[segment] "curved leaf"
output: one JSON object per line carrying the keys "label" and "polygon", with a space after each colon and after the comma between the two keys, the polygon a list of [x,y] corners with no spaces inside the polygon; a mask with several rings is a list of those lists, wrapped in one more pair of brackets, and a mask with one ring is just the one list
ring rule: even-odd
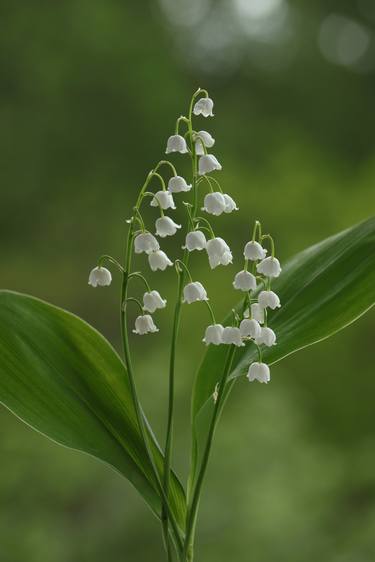
{"label": "curved leaf", "polygon": [[[35,298],[8,291],[0,291],[0,401],[15,414],[32,427],[58,443],[87,453],[111,465],[127,478],[141,494],[154,512],[159,516],[161,504],[144,443],[139,430],[131,396],[127,372],[122,361],[106,339],[87,323],[70,313]],[[185,499],[183,490],[176,476],[171,474],[171,508],[179,525],[183,528],[185,513]],[[162,472],[163,461],[162,454],[150,430],[150,437],[156,464]]]}
{"label": "curved leaf", "polygon": [[[354,321],[371,307],[375,300],[375,219],[373,218],[323,241],[298,254],[287,263],[278,279],[273,282],[272,288],[280,297],[282,308],[269,314],[269,326],[273,328],[277,335],[277,345],[265,349],[263,356],[265,362],[272,364],[292,353],[328,337]],[[210,346],[196,377],[192,400],[193,447],[192,454],[193,473],[190,488],[200,461],[200,456],[207,434],[213,410],[212,394],[221,375],[220,368],[224,363],[226,352],[225,346]],[[226,390],[228,396],[236,377],[246,374],[249,364],[258,358],[255,344],[249,343],[245,347],[237,349]]]}

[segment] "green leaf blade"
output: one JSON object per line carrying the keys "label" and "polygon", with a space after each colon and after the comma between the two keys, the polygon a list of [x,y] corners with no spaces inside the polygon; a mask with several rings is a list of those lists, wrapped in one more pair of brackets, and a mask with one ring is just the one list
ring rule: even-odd
{"label": "green leaf blade", "polygon": [[[272,289],[279,295],[282,307],[270,313],[268,325],[277,333],[277,345],[263,351],[263,361],[272,364],[295,352],[330,336],[353,322],[373,306],[375,299],[375,217],[325,240],[298,254],[286,264],[280,276],[272,283]],[[220,367],[224,362],[226,351],[224,346],[209,346],[196,378],[192,398],[192,474],[189,488],[191,489],[198,469],[213,410],[212,396],[216,384],[221,376]],[[245,347],[239,348],[235,356],[226,391],[228,395],[236,378],[246,373],[249,366],[257,357],[257,351],[254,344],[248,343]]]}
{"label": "green leaf blade", "polygon": [[[62,445],[85,452],[109,464],[126,477],[139,491],[156,515],[160,515],[161,503],[144,443],[139,430],[130,391],[128,376],[124,364],[109,343],[96,330],[74,315],[37,299],[8,291],[0,291],[0,400],[9,409],[30,426]],[[171,507],[179,526],[183,527],[185,515],[185,499],[183,490],[176,476],[171,474]],[[161,472],[163,463],[162,455],[154,437],[149,431],[155,462]]]}

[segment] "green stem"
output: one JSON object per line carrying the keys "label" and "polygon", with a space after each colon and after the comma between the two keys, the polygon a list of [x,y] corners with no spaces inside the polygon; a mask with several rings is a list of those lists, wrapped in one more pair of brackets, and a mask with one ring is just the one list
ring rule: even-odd
{"label": "green stem", "polygon": [[[176,546],[179,552],[182,550],[182,542],[179,529],[173,515],[170,510],[168,499],[165,495],[151,449],[142,411],[137,392],[131,359],[127,325],[127,306],[122,306],[128,298],[128,292],[129,272],[131,268],[131,264],[134,236],[132,230],[132,225],[130,225],[126,244],[125,265],[125,273],[124,271],[121,293],[121,310],[120,317],[124,359],[127,370],[131,393],[136,415],[137,423],[144,443],[155,481],[156,487],[161,497],[162,503],[162,512],[167,513],[170,521]],[[169,535],[166,540],[169,542]]]}
{"label": "green stem", "polygon": [[[181,311],[183,286],[184,286],[185,271],[183,269],[178,278],[177,296],[174,313],[169,369],[168,398],[168,406],[166,436],[164,459],[164,469],[163,486],[165,495],[168,500],[169,497],[170,479],[171,461],[173,445],[174,405],[175,372],[176,352],[177,340],[179,331]],[[197,162],[195,150],[195,144],[193,140],[192,117],[193,105],[195,97],[200,93],[199,89],[193,96],[190,103],[188,120],[182,119],[187,122],[191,148],[192,170],[192,183],[193,197],[192,216],[193,222],[196,215],[198,205],[197,182]],[[169,519],[168,514],[163,507],[162,514],[162,521],[164,536],[168,536]],[[186,249],[184,252],[182,263],[187,267],[189,257],[189,253]]]}
{"label": "green stem", "polygon": [[188,512],[186,533],[184,549],[184,555],[183,560],[187,562],[192,555],[194,535],[194,531],[196,523],[197,514],[203,481],[206,473],[216,427],[220,413],[222,403],[225,397],[225,387],[233,359],[236,347],[233,344],[228,351],[227,357],[219,387],[217,399],[215,404],[205,448],[200,469],[194,489],[191,505]]}

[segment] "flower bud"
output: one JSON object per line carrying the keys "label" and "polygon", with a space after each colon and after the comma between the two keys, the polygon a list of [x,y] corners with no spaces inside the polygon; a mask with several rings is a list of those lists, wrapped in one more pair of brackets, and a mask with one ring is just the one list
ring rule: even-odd
{"label": "flower bud", "polygon": [[184,137],[178,134],[174,134],[176,135],[173,135],[168,138],[166,152],[167,154],[173,152],[178,152],[183,154],[188,152],[188,150],[186,142]]}
{"label": "flower bud", "polygon": [[269,257],[262,260],[257,266],[257,271],[262,274],[266,276],[266,277],[275,278],[279,276],[281,272],[281,268],[280,263],[278,259],[274,257]]}
{"label": "flower bud", "polygon": [[254,275],[248,271],[242,270],[236,274],[233,283],[234,288],[245,292],[256,289],[256,279]]}
{"label": "flower bud", "polygon": [[251,307],[251,317],[255,320],[260,323],[264,323],[264,309],[258,304],[260,303],[252,303],[250,309]]}
{"label": "flower bud", "polygon": [[280,300],[277,294],[274,292],[270,290],[264,290],[259,293],[258,298],[258,302],[261,307],[265,309],[269,308],[273,310],[280,307]]}
{"label": "flower bud", "polygon": [[157,219],[155,224],[156,228],[156,235],[157,235],[163,238],[167,236],[170,236],[175,234],[177,230],[181,228],[181,225],[176,224],[170,217],[164,216]]}
{"label": "flower bud", "polygon": [[261,244],[255,241],[250,241],[245,245],[244,252],[244,257],[249,260],[254,261],[264,259],[266,255],[267,251],[267,250],[262,247]]}
{"label": "flower bud", "polygon": [[150,205],[154,207],[160,207],[164,210],[169,209],[167,208],[176,209],[173,198],[172,194],[168,191],[161,190],[157,192],[156,192],[152,200],[151,201]]}
{"label": "flower bud", "polygon": [[234,200],[228,195],[227,194],[223,194],[224,199],[225,201],[225,205],[224,212],[227,213],[231,213],[232,211],[239,210]]}
{"label": "flower bud", "polygon": [[215,140],[211,135],[211,134],[205,131],[200,131],[194,135],[195,145],[195,149],[196,155],[200,156],[205,154],[205,152],[204,147],[209,148],[210,148],[215,145]]}
{"label": "flower bud", "polygon": [[204,205],[202,208],[202,210],[210,214],[217,216],[221,215],[225,211],[226,205],[226,201],[222,193],[218,192],[212,192],[214,193],[209,193],[205,196],[204,201]]}
{"label": "flower bud", "polygon": [[169,266],[172,266],[173,264],[164,251],[160,250],[151,253],[149,253],[148,258],[149,264],[152,271],[160,270],[163,271]]}
{"label": "flower bud", "polygon": [[147,254],[157,251],[160,248],[159,243],[155,237],[151,233],[146,232],[138,234],[134,241],[134,247],[135,253],[139,254],[143,252]]}
{"label": "flower bud", "polygon": [[256,338],[256,341],[257,345],[265,344],[268,348],[276,344],[276,335],[274,331],[271,328],[267,327],[263,327],[262,326],[260,335]]}
{"label": "flower bud", "polygon": [[135,323],[135,328],[132,332],[139,335],[144,335],[150,333],[154,333],[159,331],[150,315],[146,314],[147,315],[141,315],[136,318]]}
{"label": "flower bud", "polygon": [[90,272],[89,277],[88,284],[93,287],[102,286],[107,286],[111,284],[112,278],[111,272],[107,268],[103,267],[96,267]]}
{"label": "flower bud", "polygon": [[248,372],[247,377],[250,382],[257,380],[261,383],[268,383],[270,380],[270,371],[268,365],[264,363],[255,362],[250,365]]}
{"label": "flower bud", "polygon": [[209,263],[211,268],[213,269],[220,265],[227,265],[232,262],[232,254],[229,247],[223,239],[219,237],[207,240],[206,250],[209,258]]}
{"label": "flower bud", "polygon": [[187,184],[186,180],[183,177],[179,176],[174,176],[172,177],[171,177],[168,183],[168,190],[172,193],[187,192],[191,190],[192,186],[191,184]]}
{"label": "flower bud", "polygon": [[143,295],[143,309],[151,313],[155,313],[155,310],[165,308],[167,301],[164,299],[162,299],[158,291],[154,290],[147,292]]}
{"label": "flower bud", "polygon": [[241,321],[240,326],[240,332],[242,337],[249,337],[254,339],[261,335],[261,327],[257,321],[253,319],[245,319]]}
{"label": "flower bud", "polygon": [[215,324],[211,325],[206,328],[205,335],[202,341],[207,345],[211,344],[215,345],[219,345],[224,342],[222,342],[222,336],[224,329],[224,327],[220,324]]}
{"label": "flower bud", "polygon": [[213,116],[213,106],[214,104],[212,99],[208,97],[201,97],[195,104],[193,110],[194,115],[198,116],[200,114],[204,116],[204,117]]}
{"label": "flower bud", "polygon": [[204,175],[211,172],[215,170],[222,170],[222,167],[215,156],[211,154],[206,154],[199,157],[199,175]]}
{"label": "flower bud", "polygon": [[181,248],[186,249],[190,252],[194,250],[202,250],[206,248],[206,239],[204,233],[198,230],[190,232],[186,235],[185,245]]}
{"label": "flower bud", "polygon": [[240,329],[236,327],[225,327],[223,331],[222,338],[222,343],[227,344],[233,344],[239,347],[245,345],[242,340],[241,337]]}
{"label": "flower bud", "polygon": [[191,282],[184,287],[183,293],[184,297],[182,302],[190,304],[197,301],[207,301],[208,299],[206,291],[203,286],[200,282]]}

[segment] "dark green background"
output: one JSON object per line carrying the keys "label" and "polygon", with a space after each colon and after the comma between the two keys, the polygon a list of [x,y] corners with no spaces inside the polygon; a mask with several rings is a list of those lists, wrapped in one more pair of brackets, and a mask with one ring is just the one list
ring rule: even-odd
{"label": "dark green background", "polygon": [[[370,0],[323,2],[233,1],[162,0],[151,2],[86,0],[57,2],[1,2],[0,63],[1,74],[0,125],[1,160],[0,259],[1,287],[32,293],[83,316],[118,346],[118,278],[109,289],[95,290],[87,286],[87,276],[101,252],[122,256],[126,220],[146,173],[160,159],[177,116],[187,111],[190,95],[199,86],[208,88],[215,102],[215,119],[200,119],[196,128],[210,130],[216,139],[214,152],[223,164],[222,185],[239,202],[240,212],[212,221],[235,252],[235,267],[209,271],[203,255],[192,260],[194,275],[204,282],[219,318],[238,298],[230,286],[252,221],[258,217],[274,235],[280,259],[371,215],[374,210],[375,156],[375,11]],[[197,545],[197,561],[292,562],[372,562],[375,557],[375,447],[373,315],[369,315],[344,332],[273,367],[271,385],[239,383],[222,420],[203,497]],[[131,487],[114,472],[94,460],[52,444],[2,409],[0,413],[0,562],[111,562],[164,560],[158,525]],[[156,316],[160,334],[132,340],[138,379],[145,407],[162,440],[167,382],[167,348],[171,324],[171,307]],[[204,350],[200,338],[208,319],[204,308],[197,305],[184,310],[177,374],[176,467],[185,478],[189,444],[189,399],[194,372]],[[341,40],[349,56],[358,52],[363,36],[350,22],[357,21],[368,40],[367,51],[349,64],[330,63],[317,45],[322,23],[335,12],[347,18],[343,35],[331,37],[334,46]],[[151,276],[143,259],[138,264],[172,305],[175,289],[174,271]],[[186,157],[173,158],[182,174],[189,173]],[[164,243],[170,254],[176,257],[176,240]]]}

